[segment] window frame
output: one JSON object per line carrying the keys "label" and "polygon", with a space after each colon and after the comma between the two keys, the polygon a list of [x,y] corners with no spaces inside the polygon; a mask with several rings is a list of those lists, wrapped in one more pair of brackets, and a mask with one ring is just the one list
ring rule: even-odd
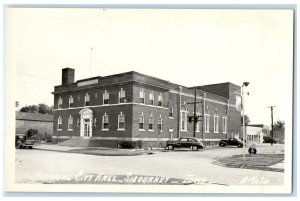
{"label": "window frame", "polygon": [[[161,92],[158,96],[158,105],[159,107],[163,107],[163,97]],[[161,102],[161,106],[160,104]]]}
{"label": "window frame", "polygon": [[[74,120],[72,116],[70,115],[68,118],[68,131],[73,131],[74,124]],[[72,123],[70,123],[70,120],[72,120]],[[70,129],[70,125],[72,125],[71,127]]]}
{"label": "window frame", "polygon": [[[169,118],[174,119],[174,111],[173,107],[169,107]],[[170,115],[171,113],[171,117]],[[171,111],[171,112],[170,113],[170,111]]]}
{"label": "window frame", "polygon": [[[139,131],[145,131],[145,126],[144,115],[143,112],[140,116],[139,114]],[[142,117],[142,122],[140,122],[140,117]],[[144,125],[142,127],[144,128],[140,128],[141,124]]]}
{"label": "window frame", "polygon": [[[146,94],[144,90],[145,89],[141,89],[139,93],[139,103],[144,104],[145,104],[145,100]],[[143,99],[143,102],[140,101]],[[142,93],[142,98],[141,96]]]}
{"label": "window frame", "polygon": [[[102,131],[109,131],[109,121],[109,115],[108,115],[105,113],[102,117]],[[106,123],[105,122],[105,117],[107,117],[107,120],[108,122]],[[105,124],[108,124],[107,125],[107,128],[105,128]]]}
{"label": "window frame", "polygon": [[[163,119],[161,115],[159,116],[157,122],[158,120],[157,125],[157,129],[161,132],[163,132]],[[160,124],[160,128],[159,130],[159,126]]]}
{"label": "window frame", "polygon": [[210,114],[204,114],[204,123],[205,121],[204,126],[204,131],[205,133],[209,133],[209,128],[210,124],[209,126],[210,122]]}
{"label": "window frame", "polygon": [[[118,113],[118,129],[116,130],[121,131],[125,131],[125,114],[123,114],[122,111],[119,115]],[[120,123],[124,123],[124,128],[120,128]],[[123,120],[124,118],[123,122],[120,121],[120,117],[123,116]]]}
{"label": "window frame", "polygon": [[223,116],[222,119],[222,132],[225,134],[227,134],[228,122],[228,117],[227,116]]}
{"label": "window frame", "polygon": [[[126,101],[126,94],[125,89],[124,91],[122,87],[121,90],[119,92],[119,100],[118,98],[119,102],[120,103],[125,103]],[[124,97],[121,97],[122,93],[124,93]]]}
{"label": "window frame", "polygon": [[[74,99],[72,95],[70,95],[69,98],[69,108],[73,108],[74,106]],[[71,106],[71,104],[72,104],[72,105]]]}
{"label": "window frame", "polygon": [[60,115],[57,120],[57,131],[62,131],[62,119]]}
{"label": "window frame", "polygon": [[[109,104],[109,94],[106,89],[103,94],[103,105],[108,105]],[[105,99],[106,94],[108,97],[106,98]],[[104,102],[107,101],[107,103]]]}
{"label": "window frame", "polygon": [[219,133],[219,116],[218,115],[214,115],[214,133]]}
{"label": "window frame", "polygon": [[62,109],[63,101],[63,100],[60,96],[58,99],[58,103],[57,107],[58,109]]}
{"label": "window frame", "polygon": [[[154,104],[155,95],[154,97],[154,93],[152,90],[149,94],[149,97],[150,105],[153,105],[154,106],[155,102]],[[151,97],[152,95],[152,99]]]}
{"label": "window frame", "polygon": [[[90,96],[87,92],[85,95],[84,102],[84,106],[90,106]],[[87,101],[87,99],[88,99],[88,100]],[[88,104],[87,105],[87,103],[88,103]]]}
{"label": "window frame", "polygon": [[[148,119],[148,131],[154,131],[154,119],[152,115],[153,114],[151,114]],[[150,128],[150,125],[152,125],[152,128]],[[150,120],[151,118],[151,122]]]}

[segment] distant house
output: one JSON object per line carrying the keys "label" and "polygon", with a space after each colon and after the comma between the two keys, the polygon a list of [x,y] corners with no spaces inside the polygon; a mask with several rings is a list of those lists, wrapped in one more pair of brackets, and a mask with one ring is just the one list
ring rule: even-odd
{"label": "distant house", "polygon": [[263,143],[263,137],[269,135],[270,130],[269,126],[268,126],[261,124],[251,124],[253,125],[248,125],[246,126],[247,142],[252,143]]}
{"label": "distant house", "polygon": [[16,111],[16,133],[19,134],[25,134],[29,129],[33,129],[38,130],[40,134],[48,134],[52,135],[53,133],[53,115],[47,114],[34,113],[30,113],[20,112]]}

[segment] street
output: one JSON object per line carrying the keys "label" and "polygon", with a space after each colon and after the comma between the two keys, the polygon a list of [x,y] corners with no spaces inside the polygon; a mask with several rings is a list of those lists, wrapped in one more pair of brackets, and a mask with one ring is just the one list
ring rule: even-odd
{"label": "street", "polygon": [[[231,147],[210,147],[204,150],[195,151],[187,150],[161,151],[148,155],[126,156],[102,156],[72,153],[67,153],[51,151],[20,149],[16,149],[16,183],[47,183],[52,176],[65,177],[74,177],[80,173],[91,174],[116,175],[124,175],[133,174],[131,175],[157,176],[173,178],[179,178],[185,180],[200,180],[210,184],[223,185],[261,184],[276,185],[283,185],[284,181],[284,172],[278,172],[257,170],[236,168],[230,168],[212,164],[214,158],[220,156],[230,156],[244,153],[241,148]],[[283,153],[284,149],[284,145],[278,145],[262,144],[257,147],[259,153],[270,153],[279,152]]]}

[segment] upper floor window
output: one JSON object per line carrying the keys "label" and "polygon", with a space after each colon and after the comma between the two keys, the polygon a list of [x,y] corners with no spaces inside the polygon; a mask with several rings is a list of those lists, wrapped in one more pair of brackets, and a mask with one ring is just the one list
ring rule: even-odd
{"label": "upper floor window", "polygon": [[62,107],[63,101],[61,97],[59,97],[58,102],[58,109],[61,109]]}
{"label": "upper floor window", "polygon": [[227,117],[223,117],[222,120],[223,133],[227,133]]}
{"label": "upper floor window", "polygon": [[70,114],[70,117],[68,119],[68,130],[71,131],[73,130],[73,118]]}
{"label": "upper floor window", "polygon": [[103,94],[103,104],[109,104],[109,94],[105,89],[105,92]]}
{"label": "upper floor window", "polygon": [[219,133],[219,116],[216,116],[215,114],[214,119],[214,133]]}
{"label": "upper floor window", "polygon": [[158,106],[163,106],[163,98],[161,92],[158,96]]}
{"label": "upper floor window", "polygon": [[126,102],[125,97],[125,92],[122,87],[120,92],[119,90],[119,103],[123,103]]}
{"label": "upper floor window", "polygon": [[150,105],[154,105],[154,94],[152,90],[150,94],[149,92],[149,97]]}
{"label": "upper floor window", "polygon": [[85,96],[85,106],[89,106],[90,104],[90,96],[87,92]]}
{"label": "upper floor window", "polygon": [[149,130],[153,130],[154,119],[153,118],[151,113],[151,116],[149,118]]}
{"label": "upper floor window", "polygon": [[74,100],[72,96],[72,94],[69,98],[69,108],[70,108],[74,106]]}
{"label": "upper floor window", "polygon": [[159,131],[163,131],[163,126],[162,128],[163,124],[163,120],[161,116],[158,118],[158,129]]}
{"label": "upper floor window", "polygon": [[143,112],[139,117],[139,128],[140,130],[144,130],[144,117]]}
{"label": "upper floor window", "polygon": [[146,104],[145,103],[145,93],[144,89],[141,89],[140,92],[140,103]]}
{"label": "upper floor window", "polygon": [[171,106],[169,109],[169,118],[173,118],[173,108]]}
{"label": "upper floor window", "polygon": [[200,118],[201,114],[201,112],[199,107],[196,107],[196,115],[198,118],[198,120],[196,124],[196,132],[200,132],[200,127],[201,121],[200,120],[201,116]]}
{"label": "upper floor window", "polygon": [[118,130],[125,130],[125,116],[126,115],[122,114],[122,111],[118,116]]}
{"label": "upper floor window", "polygon": [[109,116],[105,113],[103,116],[102,126],[102,130],[109,130]]}
{"label": "upper floor window", "polygon": [[62,118],[59,116],[57,120],[57,130],[60,131],[62,130]]}

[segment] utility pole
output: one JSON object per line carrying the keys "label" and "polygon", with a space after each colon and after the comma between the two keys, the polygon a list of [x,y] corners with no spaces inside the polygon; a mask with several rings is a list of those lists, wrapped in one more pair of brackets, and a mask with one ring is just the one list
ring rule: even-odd
{"label": "utility pole", "polygon": [[271,138],[272,140],[271,145],[273,145],[274,130],[273,121],[273,108],[277,107],[275,106],[269,106],[271,107],[267,107],[271,109],[271,130],[272,130],[271,134]]}
{"label": "utility pole", "polygon": [[195,87],[194,90],[194,102],[190,102],[186,104],[192,104],[194,105],[194,109],[193,122],[193,137],[196,137],[196,124],[198,123],[200,115],[199,118],[196,113],[196,111],[197,103],[203,103],[201,102],[197,102],[196,100],[197,93],[197,89]]}

